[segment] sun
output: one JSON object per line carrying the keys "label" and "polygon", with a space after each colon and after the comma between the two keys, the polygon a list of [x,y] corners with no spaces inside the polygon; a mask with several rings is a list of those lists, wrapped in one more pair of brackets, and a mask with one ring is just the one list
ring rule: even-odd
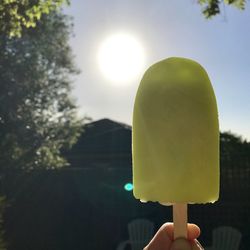
{"label": "sun", "polygon": [[142,72],[145,66],[145,56],[143,47],[138,40],[134,37],[128,34],[124,33],[119,33],[111,36],[105,39],[100,46],[98,53],[98,62],[100,69],[106,78],[112,83],[116,85],[125,85],[129,84],[139,76]]}

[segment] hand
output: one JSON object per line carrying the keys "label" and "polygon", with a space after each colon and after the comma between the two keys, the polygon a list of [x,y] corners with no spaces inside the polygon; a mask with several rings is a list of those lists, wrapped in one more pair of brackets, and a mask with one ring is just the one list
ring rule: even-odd
{"label": "hand", "polygon": [[197,225],[193,224],[188,224],[188,234],[187,239],[181,238],[174,240],[174,227],[173,223],[166,223],[161,226],[161,227],[150,242],[144,249],[145,250],[204,250],[204,249],[200,244],[196,238],[198,238],[200,234],[200,229]]}

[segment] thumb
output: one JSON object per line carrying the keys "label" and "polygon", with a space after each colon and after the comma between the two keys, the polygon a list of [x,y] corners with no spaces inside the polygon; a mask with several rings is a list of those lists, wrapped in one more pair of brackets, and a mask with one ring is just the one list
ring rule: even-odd
{"label": "thumb", "polygon": [[171,246],[170,250],[192,250],[192,247],[189,241],[183,238],[179,238],[174,241],[173,242],[171,245]]}

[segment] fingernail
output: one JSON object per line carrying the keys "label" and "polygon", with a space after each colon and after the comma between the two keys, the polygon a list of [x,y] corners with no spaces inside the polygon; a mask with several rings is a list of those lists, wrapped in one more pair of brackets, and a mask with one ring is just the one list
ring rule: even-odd
{"label": "fingernail", "polygon": [[188,240],[187,240],[183,238],[179,238],[175,240],[172,244],[170,250],[191,250],[191,245]]}

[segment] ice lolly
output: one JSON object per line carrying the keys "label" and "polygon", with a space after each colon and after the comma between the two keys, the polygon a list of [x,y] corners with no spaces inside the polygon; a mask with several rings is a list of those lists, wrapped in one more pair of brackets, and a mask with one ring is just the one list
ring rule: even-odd
{"label": "ice lolly", "polygon": [[217,106],[214,92],[207,73],[201,65],[191,59],[173,57],[161,61],[153,65],[145,72],[138,89],[135,100],[133,116],[132,135],[133,176],[134,196],[143,201],[156,201],[163,204],[207,203],[217,201],[219,194],[219,130]]}

